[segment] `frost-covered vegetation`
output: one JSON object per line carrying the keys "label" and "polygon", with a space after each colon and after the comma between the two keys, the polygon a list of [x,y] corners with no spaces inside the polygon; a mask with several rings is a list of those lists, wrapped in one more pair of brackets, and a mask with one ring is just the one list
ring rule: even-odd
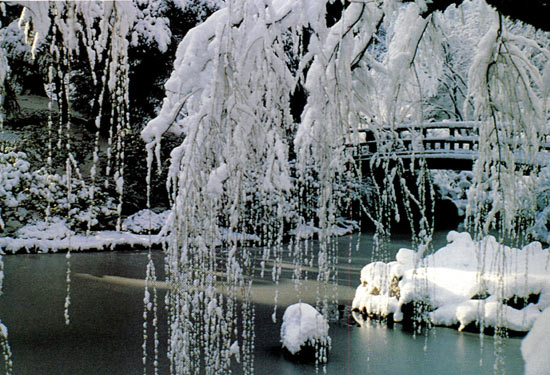
{"label": "frost-covered vegetation", "polygon": [[[544,29],[544,24],[504,3],[494,8],[483,1],[403,1],[191,0],[135,1],[53,1],[1,3],[3,41],[0,51],[1,104],[12,112],[0,118],[2,128],[18,126],[16,97],[28,92],[48,96],[48,104],[39,121],[46,138],[41,166],[31,167],[31,150],[12,150],[2,141],[0,204],[2,229],[26,237],[40,229],[68,239],[101,226],[149,231],[159,226],[150,210],[158,204],[171,209],[164,226],[167,280],[172,287],[166,300],[169,312],[171,372],[177,374],[227,372],[237,352],[244,373],[253,373],[254,315],[247,272],[252,268],[253,249],[241,245],[247,240],[262,248],[262,275],[269,260],[274,284],[280,281],[283,243],[294,254],[296,287],[307,277],[306,266],[315,264],[319,292],[336,282],[338,259],[334,237],[346,219],[361,217],[373,223],[376,259],[388,261],[387,242],[396,222],[408,222],[414,249],[406,256],[412,259],[402,271],[419,295],[430,297],[423,309],[447,308],[447,302],[435,303],[440,294],[430,295],[431,262],[441,251],[431,255],[436,184],[443,195],[460,202],[466,228],[474,235],[471,265],[477,281],[490,284],[490,301],[472,303],[470,293],[457,303],[495,306],[495,327],[506,325],[507,267],[525,265],[525,272],[516,277],[528,285],[534,269],[528,259],[509,264],[505,242],[521,243],[534,238],[548,241],[548,203],[545,146],[550,116],[550,30],[540,30],[519,21],[524,20]],[[479,140],[471,176],[455,180],[432,176],[422,155],[424,133],[416,124],[445,119],[475,122]],[[89,155],[79,161],[74,131],[81,117],[92,137]],[[367,133],[378,144],[375,156],[361,162],[353,156]],[[410,124],[411,159],[396,157],[395,150],[404,146],[396,127]],[[319,293],[317,307],[321,314],[328,317],[337,297],[328,292]],[[146,288],[144,316],[156,327],[156,302]],[[123,223],[123,216],[145,208],[146,225],[138,216]],[[141,157],[136,150],[140,131],[147,153]],[[391,285],[380,285],[379,295],[397,293]],[[472,321],[445,315],[445,320],[466,325]],[[147,280],[156,279],[152,260],[147,267]],[[320,244],[313,253],[310,238],[313,232]],[[169,192],[165,199],[160,193],[164,178]],[[393,311],[390,295],[384,308]],[[497,235],[495,240],[484,240],[490,232]],[[18,21],[13,9],[24,10]],[[408,275],[411,267],[424,273]],[[150,327],[144,322],[144,338]],[[398,295],[406,296],[404,284]],[[370,268],[385,268],[376,262]],[[531,6],[545,6],[541,0]]]}
{"label": "frost-covered vegetation", "polygon": [[[75,177],[71,179],[70,186],[66,175],[51,174],[44,168],[32,170],[26,154],[22,152],[10,152],[0,154],[0,198],[1,202],[0,221],[0,234],[8,236],[16,232],[27,223],[43,221],[49,218],[65,218],[69,227],[82,229],[91,228],[95,229],[108,222],[116,215],[116,207],[114,199],[96,192],[94,201],[92,201],[90,190],[84,180]],[[66,190],[69,185],[72,193],[68,195]]]}

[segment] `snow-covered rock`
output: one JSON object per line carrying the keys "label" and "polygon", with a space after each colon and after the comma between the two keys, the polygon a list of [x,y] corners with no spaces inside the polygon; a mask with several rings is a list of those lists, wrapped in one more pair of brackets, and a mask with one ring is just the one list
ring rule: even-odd
{"label": "snow-covered rock", "polygon": [[528,332],[541,312],[550,305],[550,251],[542,248],[540,243],[534,242],[520,249],[511,248],[500,244],[491,235],[478,242],[473,241],[469,234],[451,231],[447,237],[449,244],[421,260],[415,251],[402,248],[396,256],[396,261],[388,263],[376,262],[365,266],[361,273],[361,284],[357,289],[352,308],[370,316],[391,317],[397,322],[407,320],[411,304],[422,305],[427,319],[435,325],[454,326],[460,330],[480,324],[484,327],[502,326],[516,332]]}
{"label": "snow-covered rock", "polygon": [[327,358],[326,356],[331,340],[328,334],[329,328],[327,319],[314,308],[310,305],[305,303],[296,303],[287,308],[283,316],[283,321],[281,329],[281,337],[282,347],[288,350],[292,355],[299,356],[301,352],[306,349],[318,346],[326,349],[323,356],[318,360],[321,362],[326,362]]}
{"label": "snow-covered rock", "polygon": [[521,346],[521,350],[523,358],[525,361],[525,375],[550,375],[550,356],[547,354],[550,347],[550,307],[547,307],[537,319],[528,335],[523,340]]}

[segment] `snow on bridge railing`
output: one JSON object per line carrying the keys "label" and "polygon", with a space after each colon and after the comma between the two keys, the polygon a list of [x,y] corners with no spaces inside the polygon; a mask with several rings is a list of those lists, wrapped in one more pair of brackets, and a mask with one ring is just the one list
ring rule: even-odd
{"label": "snow on bridge railing", "polygon": [[[378,130],[383,134],[396,134],[397,136],[388,136],[385,141],[380,133],[375,136],[372,129],[367,128],[358,130],[360,138],[358,145],[357,156],[363,159],[371,159],[375,153],[390,154],[395,153],[399,156],[405,156],[412,153],[422,153],[434,157],[451,159],[462,158],[471,159],[472,152],[477,152],[479,139],[477,131],[479,122],[473,121],[439,121],[416,124],[401,124],[393,126],[383,126]],[[540,146],[541,151],[550,151],[550,135],[546,135]],[[422,141],[422,147],[419,146]]]}
{"label": "snow on bridge railing", "polygon": [[[470,152],[477,149],[477,127],[478,123],[474,121],[466,121],[462,122],[454,121],[441,121],[439,122],[430,122],[418,124],[402,124],[394,126],[384,126],[379,129],[383,133],[392,133],[397,134],[397,137],[388,137],[387,141],[381,140],[380,133],[377,140],[372,130],[367,128],[358,130],[360,137],[360,141],[358,145],[358,156],[361,158],[370,158],[376,153],[410,153],[421,150],[423,153],[433,151],[437,151],[442,157],[441,151],[450,152],[465,150]],[[422,141],[422,147],[418,144]],[[418,134],[420,138],[416,137]]]}

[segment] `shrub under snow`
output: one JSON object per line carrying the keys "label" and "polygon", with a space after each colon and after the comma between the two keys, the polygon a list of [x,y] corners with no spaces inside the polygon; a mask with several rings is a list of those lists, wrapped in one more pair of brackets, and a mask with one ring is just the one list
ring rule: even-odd
{"label": "shrub under snow", "polygon": [[0,154],[0,234],[11,234],[27,223],[39,222],[48,217],[64,217],[67,225],[73,229],[92,227],[105,227],[114,217],[116,210],[113,199],[106,195],[100,190],[96,189],[92,200],[90,186],[86,184],[84,180],[72,177],[70,181],[71,192],[69,195],[66,175],[49,174],[45,167],[33,171],[25,152],[8,152]]}
{"label": "shrub under snow", "polygon": [[149,209],[145,209],[139,211],[125,219],[122,225],[122,229],[126,231],[130,231],[136,233],[146,233],[147,231],[158,232],[162,228],[171,212],[170,210],[164,211],[160,213],[156,213]]}

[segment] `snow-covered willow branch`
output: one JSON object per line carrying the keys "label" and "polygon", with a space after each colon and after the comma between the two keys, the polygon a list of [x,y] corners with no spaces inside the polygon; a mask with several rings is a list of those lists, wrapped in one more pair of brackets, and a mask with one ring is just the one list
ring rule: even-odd
{"label": "snow-covered willow branch", "polygon": [[[424,121],[423,101],[437,92],[438,79],[441,75],[442,59],[441,39],[432,16],[427,19],[421,17],[421,7],[414,3],[403,6],[398,2],[382,2],[352,3],[344,12],[341,21],[332,27],[325,37],[310,48],[315,59],[308,73],[306,87],[310,95],[296,138],[299,173],[307,173],[313,169],[315,174],[330,173],[318,179],[329,184],[320,189],[319,216],[325,227],[331,211],[333,219],[337,202],[327,203],[336,196],[331,191],[337,176],[345,181],[356,177],[348,173],[353,162],[348,145],[359,142],[358,129],[367,128],[376,140],[378,153],[371,161],[370,169],[377,175],[370,178],[378,194],[376,212],[367,213],[375,223],[378,236],[388,236],[392,219],[410,220],[417,244],[429,244],[432,230],[426,218],[430,213],[425,211],[426,195],[432,195],[429,178],[422,167],[417,174],[416,168],[424,162],[417,156],[409,166],[391,156],[403,144],[394,130],[396,125],[410,124],[412,133],[418,133],[412,128]],[[404,176],[407,171],[416,176],[419,192],[410,189]],[[399,218],[397,196],[404,196],[407,217]],[[420,153],[423,149],[423,142],[413,142],[413,152]],[[416,217],[417,223],[412,223],[414,210],[420,211],[420,218]],[[413,136],[421,139],[421,133]]]}
{"label": "snow-covered willow branch", "polygon": [[[237,240],[229,241],[224,277],[215,274],[223,226],[240,233],[251,229],[261,233],[262,243],[272,247],[276,258],[273,279],[277,282],[280,272],[281,244],[286,224],[319,226],[321,249],[317,257],[319,281],[326,284],[335,279],[336,255],[331,243],[331,230],[339,213],[342,190],[357,173],[351,172],[353,161],[349,145],[360,142],[357,131],[367,118],[373,120],[372,129],[380,135],[384,126],[422,118],[421,101],[434,84],[429,78],[436,76],[432,50],[433,24],[420,17],[420,9],[415,3],[403,8],[395,1],[354,3],[344,9],[341,19],[333,26],[327,26],[325,2],[281,1],[233,1],[188,33],[178,48],[174,71],[166,86],[166,97],[159,115],[143,130],[142,135],[148,144],[148,164],[152,166],[155,153],[158,161],[163,133],[170,132],[185,136],[183,142],[172,151],[169,178],[174,211],[167,227],[170,231],[166,269],[175,289],[170,295],[172,336],[171,356],[174,373],[190,373],[204,365],[212,372],[217,369],[209,355],[201,362],[196,353],[213,353],[203,345],[217,346],[222,356],[221,367],[228,365],[227,344],[236,338],[233,334],[237,285],[244,285],[243,271],[250,263],[251,254],[244,248],[237,251]],[[394,31],[387,64],[373,46],[384,17],[400,19]],[[290,113],[290,98],[302,75],[308,100],[297,129]],[[396,173],[393,169],[389,174],[391,191],[381,193],[391,198],[382,208],[389,208],[396,199],[393,183]],[[290,152],[296,153],[294,180]],[[223,318],[215,313],[221,305],[227,313]],[[198,330],[191,330],[190,321],[200,321]],[[323,296],[323,310],[328,308],[327,296]],[[314,208],[302,207],[302,198]],[[230,290],[224,298],[221,293]]]}
{"label": "snow-covered willow branch", "polygon": [[[352,4],[344,11],[340,21],[328,29],[323,19],[312,24],[311,40],[308,49],[308,54],[314,57],[306,77],[305,87],[309,95],[295,138],[297,181],[306,194],[316,196],[314,219],[318,222],[320,246],[317,256],[319,268],[318,281],[328,284],[336,278],[337,253],[331,240],[336,219],[340,213],[341,202],[338,198],[343,192],[338,190],[347,188],[359,174],[352,167],[354,163],[349,145],[358,143],[358,128],[360,124],[360,113],[355,95],[352,67],[356,58],[369,44],[383,15],[382,10],[374,3],[369,4]],[[325,315],[329,310],[329,301],[324,294],[321,309]],[[300,224],[313,224],[312,218],[302,215]]]}
{"label": "snow-covered willow branch", "polygon": [[[512,271],[506,268],[510,260],[505,252],[504,241],[514,241],[519,244],[532,237],[536,225],[539,176],[537,171],[548,162],[540,148],[546,140],[550,116],[549,107],[549,63],[548,36],[542,37],[547,41],[540,45],[525,28],[512,31],[513,25],[491,9],[486,9],[489,28],[479,42],[469,73],[468,85],[469,95],[473,103],[475,120],[479,120],[479,140],[478,159],[474,165],[474,179],[468,195],[467,219],[471,229],[480,239],[492,230],[497,230],[500,244],[497,252],[491,255],[482,245],[477,251],[479,265],[488,265],[498,279],[497,296],[501,302],[511,282],[504,277]],[[495,344],[497,359],[494,367],[497,374],[504,370],[504,361],[501,354],[502,338],[506,333],[504,329],[506,318],[505,307],[499,305],[496,315]],[[519,271],[526,275],[525,286],[530,270],[526,268]],[[484,278],[484,271],[479,269],[480,278]],[[486,323],[481,319],[479,326],[484,327]]]}
{"label": "snow-covered willow branch", "polygon": [[[6,96],[5,83],[8,76],[9,70],[9,66],[7,58],[4,50],[0,47],[0,132],[2,132],[4,126],[5,114],[4,105]],[[4,225],[2,218],[2,213],[0,209],[0,229],[3,229]],[[0,3],[0,12],[5,12],[5,5]],[[4,150],[4,142],[0,142],[0,151],[3,152]]]}
{"label": "snow-covered willow branch", "polygon": [[[237,248],[242,237],[231,233],[262,232],[261,242],[273,247],[280,260],[285,223],[293,220],[294,208],[289,155],[294,127],[289,101],[297,80],[289,61],[289,54],[295,53],[292,45],[307,24],[304,14],[313,12],[320,13],[320,8],[301,1],[229,1],[226,6],[188,33],[178,48],[174,71],[166,86],[166,97],[159,116],[148,124],[141,134],[149,144],[149,166],[153,161],[153,151],[158,152],[162,135],[168,131],[184,135],[183,143],[172,151],[169,181],[173,203],[173,214],[168,224],[170,232],[166,263],[170,281],[175,287],[170,295],[171,359],[174,373],[183,374],[195,372],[204,367],[207,373],[218,373],[229,366],[229,348],[235,341],[240,350],[245,373],[252,372],[253,325],[248,324],[241,335],[236,324],[238,313],[251,322],[252,307],[246,298],[242,309],[237,309],[239,294],[247,295],[250,285],[243,276],[252,265],[252,255],[247,248]],[[219,249],[226,232],[227,252]],[[274,268],[273,278],[277,281],[281,271]],[[225,268],[219,272],[219,259],[224,259]],[[192,320],[196,326],[194,330],[189,325]]]}
{"label": "snow-covered willow branch", "polygon": [[[494,12],[491,16],[491,26],[479,43],[469,74],[469,94],[474,103],[476,119],[481,121],[479,128],[479,159],[474,168],[474,185],[470,191],[468,215],[476,230],[486,233],[495,226],[505,235],[514,238],[518,229],[533,225],[532,221],[536,212],[536,171],[547,162],[540,151],[548,133],[549,117],[550,50],[529,36],[511,32],[510,25]],[[522,176],[531,173],[530,177]]]}

